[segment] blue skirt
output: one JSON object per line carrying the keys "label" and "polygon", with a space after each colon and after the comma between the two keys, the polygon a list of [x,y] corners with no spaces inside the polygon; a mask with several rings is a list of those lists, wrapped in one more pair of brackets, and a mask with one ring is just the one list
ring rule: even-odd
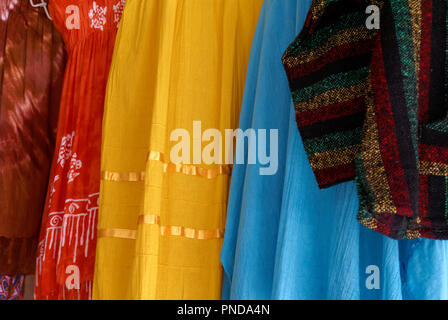
{"label": "blue skirt", "polygon": [[271,176],[261,176],[259,169],[264,165],[234,165],[228,209],[226,232],[221,258],[224,268],[223,299],[386,299],[448,299],[448,246],[446,241],[424,240],[393,240],[365,228],[357,222],[358,198],[354,181],[320,191],[310,168],[296,124],[295,115],[287,80],[281,61],[282,54],[302,28],[311,0],[265,0],[260,17],[252,49],[240,122],[240,129],[279,129],[278,174]]}

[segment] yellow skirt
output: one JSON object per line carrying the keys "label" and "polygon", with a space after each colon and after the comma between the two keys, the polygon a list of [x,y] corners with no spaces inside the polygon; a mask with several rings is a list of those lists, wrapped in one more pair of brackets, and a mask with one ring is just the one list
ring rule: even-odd
{"label": "yellow skirt", "polygon": [[175,164],[170,161],[170,152],[177,141],[169,141],[174,129],[186,129],[191,135],[191,145],[199,142],[203,148],[207,144],[198,136],[193,136],[193,121],[201,121],[201,133],[210,128],[217,128],[224,134],[224,130],[237,128],[249,54],[262,0],[128,0],[120,26],[107,89],[103,127],[102,172],[98,239],[94,286],[94,299],[221,299],[222,268],[219,260],[225,225],[226,209],[231,169],[227,164]]}

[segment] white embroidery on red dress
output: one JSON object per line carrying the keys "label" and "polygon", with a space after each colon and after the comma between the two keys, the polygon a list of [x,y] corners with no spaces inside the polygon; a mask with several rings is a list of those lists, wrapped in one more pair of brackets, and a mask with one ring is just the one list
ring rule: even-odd
{"label": "white embroidery on red dress", "polygon": [[114,18],[114,22],[116,25],[118,29],[119,25],[124,9],[125,4],[125,0],[119,0],[114,6],[113,4]]}
{"label": "white embroidery on red dress", "polygon": [[103,31],[107,21],[106,16],[107,11],[107,7],[103,7],[99,6],[94,0],[93,4],[93,8],[89,10],[89,17],[91,21],[91,28],[98,29],[102,30]]}
{"label": "white embroidery on red dress", "polygon": [[[53,259],[57,259],[57,263],[59,264],[63,247],[69,246],[73,246],[73,263],[76,263],[79,247],[84,247],[83,257],[88,257],[89,246],[90,242],[94,240],[96,235],[96,229],[99,205],[99,193],[94,193],[82,199],[66,199],[65,204],[64,211],[56,212],[51,212],[48,217],[49,221],[45,237],[38,245],[38,255],[36,263],[36,274],[42,276],[42,263],[45,261],[47,253],[51,254]],[[39,286],[38,277],[36,277],[36,286]],[[89,288],[89,295],[92,288]]]}
{"label": "white embroidery on red dress", "polygon": [[[49,228],[47,228],[47,235],[46,240],[48,243],[48,250],[50,250],[54,249],[53,252],[53,258],[56,258],[56,253],[59,249],[59,239],[61,235],[61,232],[63,220],[64,211],[60,212],[53,212],[49,214]],[[45,260],[45,252],[44,255],[43,260]],[[47,238],[50,237],[49,239]]]}
{"label": "white embroidery on red dress", "polygon": [[82,161],[80,160],[78,160],[78,155],[75,153],[74,153],[70,160],[70,166],[67,177],[68,179],[68,183],[69,183],[73,182],[76,177],[80,175],[80,172],[78,172],[82,167]]}
{"label": "white embroidery on red dress", "polygon": [[[78,246],[84,246],[84,257],[88,256],[89,243],[95,238],[95,229],[97,216],[99,205],[99,193],[89,195],[87,198],[81,199],[67,199],[64,211],[65,213],[63,218],[62,229],[63,231],[61,241],[61,247],[70,246],[74,245],[73,263],[76,263],[76,261]],[[68,238],[68,244],[66,241]]]}
{"label": "white embroidery on red dress", "polygon": [[59,150],[57,163],[62,167],[60,168],[64,168],[66,161],[68,161],[72,155],[72,150],[75,134],[74,130],[71,134],[68,134],[62,138],[61,143]]}
{"label": "white embroidery on red dress", "polygon": [[56,183],[59,179],[60,177],[59,175],[55,175],[54,179],[49,188],[50,192],[49,194],[48,209],[51,209],[52,200],[54,193],[55,195],[56,189]]}
{"label": "white embroidery on red dress", "polygon": [[[42,263],[46,260],[47,250],[52,254],[52,258],[56,260],[57,253],[60,252],[60,246],[62,231],[64,211],[58,212],[52,212],[48,214],[49,225],[46,230],[45,238],[39,242],[38,247],[38,254],[36,260],[36,275],[42,275]],[[35,277],[35,282],[36,286],[39,286],[39,277]]]}

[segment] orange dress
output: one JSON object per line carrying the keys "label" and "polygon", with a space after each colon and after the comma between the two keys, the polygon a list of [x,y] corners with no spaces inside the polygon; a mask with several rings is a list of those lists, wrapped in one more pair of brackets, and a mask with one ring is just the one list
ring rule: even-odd
{"label": "orange dress", "polygon": [[61,32],[67,49],[68,59],[63,87],[55,154],[53,160],[39,242],[39,249],[36,265],[35,299],[90,299],[92,287],[97,233],[96,234],[100,180],[100,160],[102,121],[106,84],[118,25],[124,6],[124,0],[56,0],[49,3],[50,13],[58,30]]}

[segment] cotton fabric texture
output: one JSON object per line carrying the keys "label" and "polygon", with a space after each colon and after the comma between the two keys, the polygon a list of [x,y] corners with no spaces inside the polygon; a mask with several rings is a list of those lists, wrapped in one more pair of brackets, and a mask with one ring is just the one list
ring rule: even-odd
{"label": "cotton fabric texture", "polygon": [[94,299],[219,299],[221,294],[222,268],[219,260],[225,224],[227,199],[231,168],[227,165],[186,164],[174,165],[170,160],[170,151],[176,142],[169,141],[172,130],[185,129],[193,136],[193,121],[201,121],[202,132],[212,127],[222,131],[237,127],[250,48],[262,0],[181,0],[155,1],[129,0],[126,5],[117,40],[107,91],[103,135],[99,230],[94,290]]}
{"label": "cotton fabric texture", "polygon": [[56,150],[53,160],[39,243],[39,251],[36,263],[35,299],[91,299],[96,245],[99,191],[100,185],[100,160],[102,121],[106,85],[120,16],[123,9],[124,1],[109,0],[81,1],[58,0],[49,2],[50,13],[56,26],[63,36],[68,55],[68,60],[64,81],[58,126]]}
{"label": "cotton fabric texture", "polygon": [[65,64],[65,53],[62,39],[42,9],[32,8],[27,0],[1,0],[0,5],[0,275],[10,276],[32,274],[34,270],[40,224],[56,134],[57,119]]}
{"label": "cotton fabric texture", "polygon": [[[360,200],[358,219],[365,226],[395,239],[431,238],[448,240],[447,164],[448,154],[446,117],[447,109],[446,83],[447,57],[446,51],[447,33],[447,5],[445,1],[407,1],[315,0],[312,6],[304,29],[287,51],[283,59],[289,79],[297,114],[298,124],[310,162],[320,186],[325,187],[356,178]],[[377,4],[381,9],[381,30],[367,30],[365,8],[371,4]]]}
{"label": "cotton fabric texture", "polygon": [[[396,241],[368,229],[357,222],[356,215],[359,206],[355,182],[347,182],[325,190],[320,190],[313,174],[298,129],[287,80],[281,61],[284,50],[301,30],[311,1],[281,0],[266,0],[263,5],[251,52],[240,122],[241,129],[254,128],[279,129],[279,167],[277,175],[260,177],[259,172],[260,165],[234,165],[231,184],[226,233],[221,258],[224,268],[223,298],[239,299],[348,300],[407,299],[436,300],[448,298],[447,258],[448,248],[446,241],[423,239]],[[379,273],[379,289],[368,288],[366,284],[371,271],[376,266]]]}

